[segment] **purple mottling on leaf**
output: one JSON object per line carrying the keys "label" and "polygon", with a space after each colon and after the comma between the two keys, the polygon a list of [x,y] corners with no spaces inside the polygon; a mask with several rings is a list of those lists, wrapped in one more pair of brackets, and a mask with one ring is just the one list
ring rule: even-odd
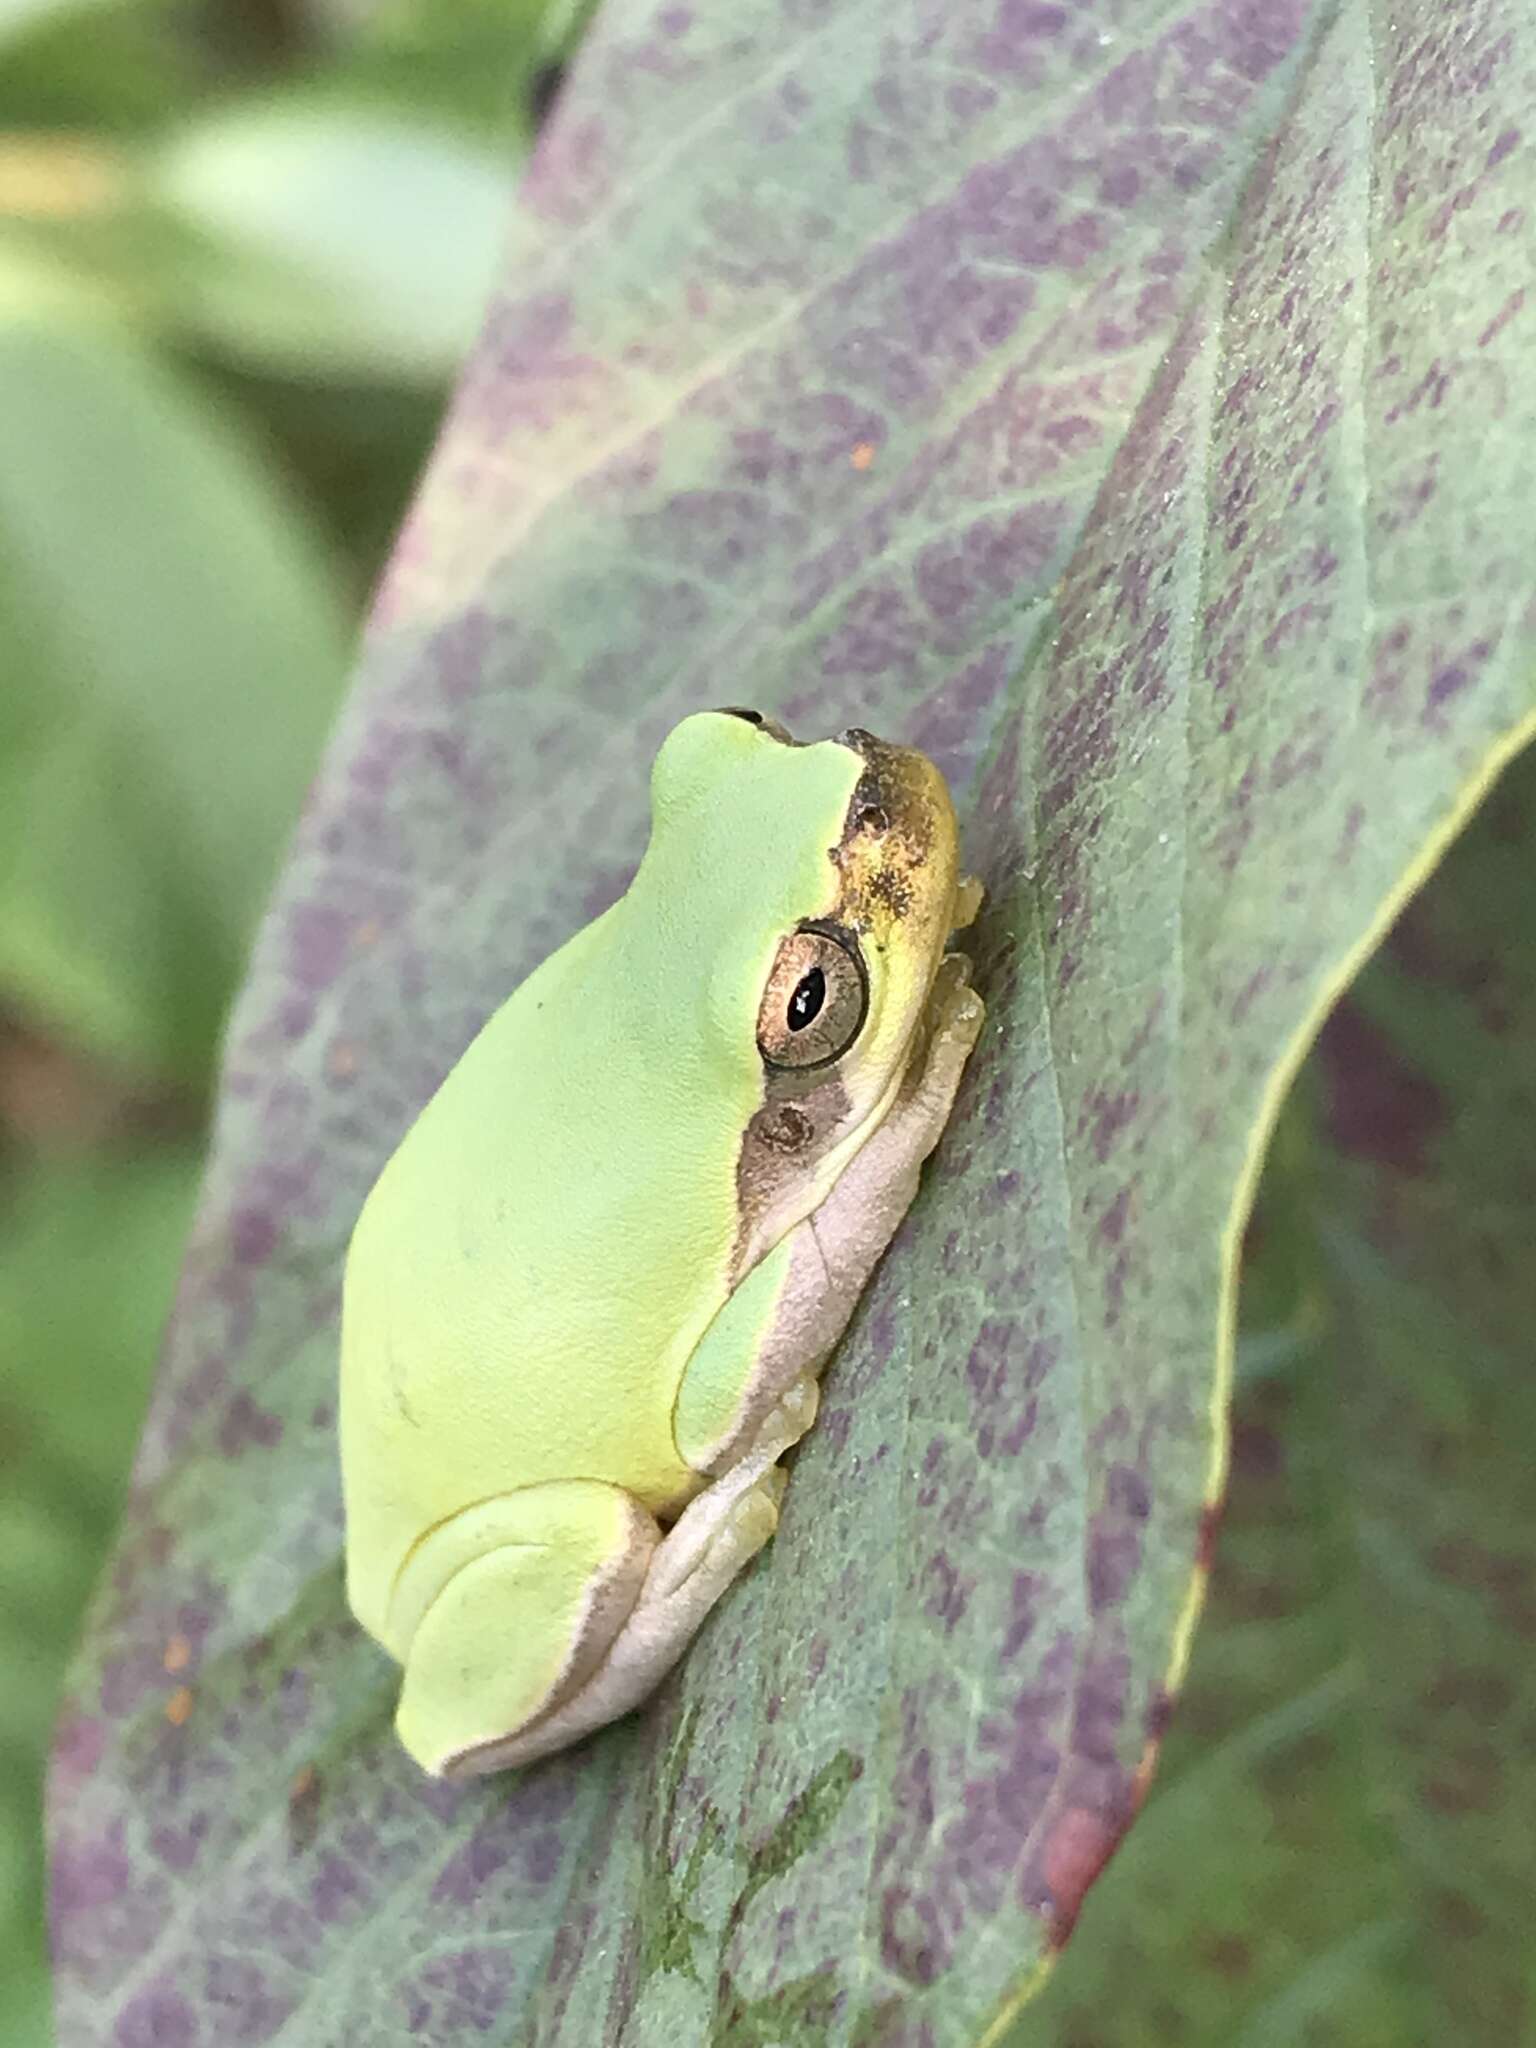
{"label": "purple mottling on leaf", "polygon": [[354,1922],[367,1908],[367,1891],[351,1861],[336,1855],[322,1856],[310,1882],[308,1903],[319,1920],[326,1924]]}
{"label": "purple mottling on leaf", "polygon": [[170,1982],[162,1978],[154,1981],[125,2005],[118,2018],[113,2037],[115,2048],[199,2048],[200,2033],[193,2010],[182,1995]]}
{"label": "purple mottling on leaf", "polygon": [[346,913],[311,907],[293,911],[288,923],[291,968],[296,983],[304,993],[313,994],[327,987],[336,977],[348,955],[352,932],[352,920]]}
{"label": "purple mottling on leaf", "polygon": [[[91,2048],[172,1984],[205,2041],[312,2023],[304,1987],[344,1981],[357,2037],[510,2038],[533,2027],[553,2048],[641,2028],[647,1957],[667,1952],[668,1996],[718,1993],[734,2037],[814,1986],[804,2031],[918,2045],[983,2034],[1015,1981],[1065,1929],[1127,1822],[1203,1531],[1222,1230],[1273,1066],[1455,789],[1527,701],[1529,566],[1500,456],[1525,458],[1516,390],[1524,150],[1508,146],[1512,66],[1478,29],[1380,25],[1367,78],[1345,13],[1295,0],[1049,5],[1040,0],[744,0],[724,14],[647,1],[599,15],[529,168],[498,298],[377,601],[361,685],[320,777],[236,1020],[211,1176],[127,1521],[72,1690],[103,1727],[89,1769],[55,1779],[63,2048]],[[851,722],[930,746],[953,779],[968,860],[988,886],[971,952],[989,1023],[921,1195],[829,1370],[824,1417],[796,1454],[781,1528],[644,1713],[548,1766],[463,1791],[422,1779],[388,1731],[397,1676],[344,1616],[331,1399],[340,1256],[369,1181],[479,1024],[537,960],[616,897],[640,857],[648,754],[682,711],[738,698],[812,736]],[[802,1804],[809,1758],[869,1759],[841,1805]],[[401,1939],[364,1947],[381,1907]]]}
{"label": "purple mottling on leaf", "polygon": [[52,1764],[53,1779],[61,1797],[68,1797],[87,1781],[100,1763],[106,1746],[108,1732],[106,1724],[98,1717],[81,1713],[67,1701],[61,1711],[56,1728]]}
{"label": "purple mottling on leaf", "polygon": [[1096,1228],[1098,1237],[1107,1245],[1118,1245],[1124,1238],[1130,1214],[1133,1190],[1128,1186],[1120,1188],[1112,1201],[1100,1214]]}
{"label": "purple mottling on leaf", "polygon": [[284,1427],[280,1418],[260,1408],[249,1394],[243,1391],[233,1397],[220,1424],[218,1437],[219,1449],[226,1458],[237,1459],[247,1450],[254,1448],[270,1449],[281,1441]]}
{"label": "purple mottling on leaf", "polygon": [[55,1915],[69,1917],[106,1905],[124,1894],[133,1878],[126,1850],[124,1824],[118,1821],[105,1836],[82,1842],[60,1842],[55,1845],[51,1873],[52,1904]]}
{"label": "purple mottling on leaf", "polygon": [[1086,1572],[1091,1610],[1097,1615],[1122,1604],[1135,1576],[1141,1553],[1141,1540],[1138,1531],[1118,1524],[1117,1520],[1097,1517],[1089,1531]]}
{"label": "purple mottling on leaf", "polygon": [[150,1850],[156,1861],[173,1872],[186,1872],[194,1867],[207,1832],[207,1816],[195,1815],[189,1823],[176,1826],[162,1826],[151,1829],[149,1837]]}
{"label": "purple mottling on leaf", "polygon": [[1153,1499],[1144,1473],[1131,1465],[1119,1462],[1109,1469],[1106,1486],[1106,1505],[1114,1512],[1125,1516],[1134,1522],[1145,1522],[1153,1510]]}
{"label": "purple mottling on leaf", "polygon": [[258,1965],[248,1959],[223,1957],[210,1962],[204,1994],[217,2030],[219,2048],[254,2048],[276,2036],[293,2014],[301,1994],[296,1988],[279,1992],[271,1986]]}
{"label": "purple mottling on leaf", "polygon": [[260,1266],[272,1257],[277,1241],[277,1227],[274,1217],[263,1209],[247,1206],[236,1211],[231,1222],[231,1248],[234,1259],[240,1266]]}

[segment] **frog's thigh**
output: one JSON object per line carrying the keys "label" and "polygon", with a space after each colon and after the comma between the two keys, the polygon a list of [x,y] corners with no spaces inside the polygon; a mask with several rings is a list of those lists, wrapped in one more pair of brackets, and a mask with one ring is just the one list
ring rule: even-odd
{"label": "frog's thigh", "polygon": [[433,1531],[403,1570],[391,1607],[391,1633],[403,1638],[404,1677],[397,1717],[399,1737],[409,1753],[431,1772],[455,1776],[498,1766],[487,1759],[508,1738],[585,1684],[636,1603],[661,1534],[652,1516],[622,1489],[594,1481],[574,1480],[535,1485],[470,1507]]}

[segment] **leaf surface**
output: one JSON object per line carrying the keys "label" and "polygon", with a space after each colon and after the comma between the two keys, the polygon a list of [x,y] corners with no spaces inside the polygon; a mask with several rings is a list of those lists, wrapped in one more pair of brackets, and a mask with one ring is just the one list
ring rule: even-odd
{"label": "leaf surface", "polygon": [[[609,8],[585,50],[526,180],[507,275],[381,595],[362,672],[269,922],[236,1025],[215,1155],[118,1565],[80,1661],[55,1784],[55,1909],[65,2041],[211,2038],[237,2013],[247,2040],[456,2041],[477,2029],[532,2043],[969,2043],[1012,2013],[1135,1813],[1181,1672],[1222,1472],[1233,1243],[1274,1103],[1322,1008],[1533,712],[1533,573],[1520,519],[1536,428],[1517,370],[1528,246],[1504,224],[1536,198],[1530,150],[1501,139],[1530,94],[1533,31],[1511,0],[1462,14],[1286,4],[744,4]],[[991,891],[976,950],[991,1021],[927,1185],[834,1364],[774,1542],[647,1713],[564,1759],[463,1794],[429,1786],[391,1745],[392,1678],[342,1610],[332,1393],[339,1260],[362,1193],[413,1113],[500,997],[622,886],[640,851],[650,753],[684,710],[753,701],[809,731],[860,723],[928,746],[959,790],[969,857]],[[195,1647],[171,1715],[161,1646],[174,1633]]]}
{"label": "leaf surface", "polygon": [[1536,1887],[1536,1798],[1526,1745],[1536,1698],[1530,1642],[1536,1623],[1536,1522],[1529,1479],[1536,1405],[1529,1365],[1536,1193],[1525,1144],[1536,1091],[1536,909],[1529,886],[1536,821],[1536,776],[1528,759],[1514,767],[1326,1028],[1264,1182],[1255,1270],[1244,1279],[1258,1311],[1236,1413],[1233,1483],[1207,1612],[1156,1790],[1124,1854],[1085,1910],[1077,1941],[1016,2040],[1144,2048],[1165,2040],[1246,2048],[1303,2039],[1319,2048],[1394,2048],[1403,2041],[1446,2040],[1486,2048],[1527,2038],[1535,2014],[1525,1904]]}

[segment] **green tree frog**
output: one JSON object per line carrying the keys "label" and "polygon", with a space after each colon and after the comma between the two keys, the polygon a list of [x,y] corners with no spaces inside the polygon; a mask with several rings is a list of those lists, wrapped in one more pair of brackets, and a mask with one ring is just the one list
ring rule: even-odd
{"label": "green tree frog", "polygon": [[942,775],[924,755],[855,729],[806,745],[755,711],[689,715],[668,736],[653,766],[651,838],[629,891],[535,970],[483,1027],[405,1136],[367,1197],[350,1244],[344,1283],[340,1416],[349,1602],[362,1625],[404,1666],[396,1726],[405,1748],[430,1773],[454,1777],[526,1763],[634,1708],[675,1663],[716,1601],[775,1530],[785,1475],[778,1461],[815,1419],[818,1374],[915,1192],[921,1163],[937,1143],[984,1015],[964,957],[944,948],[980,907],[981,885],[959,875],[955,817]]}

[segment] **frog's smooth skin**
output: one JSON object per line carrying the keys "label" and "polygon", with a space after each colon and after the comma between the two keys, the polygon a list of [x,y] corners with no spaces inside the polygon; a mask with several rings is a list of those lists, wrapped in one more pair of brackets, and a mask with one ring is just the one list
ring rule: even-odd
{"label": "frog's smooth skin", "polygon": [[777,1461],[815,1420],[818,1374],[915,1192],[921,1164],[939,1139],[984,1014],[964,957],[944,948],[980,907],[981,885],[958,874],[955,815],[942,776],[923,755],[854,730],[805,746],[753,712],[690,715],[669,734],[652,770],[652,838],[628,893],[539,966],[487,1023],[410,1129],[367,1198],[349,1250],[345,1281],[340,1415],[349,1598],[359,1620],[405,1667],[396,1724],[405,1749],[431,1773],[455,1777],[524,1763],[565,1746],[637,1705],[677,1660],[716,1601],[774,1531],[785,1475]]}

